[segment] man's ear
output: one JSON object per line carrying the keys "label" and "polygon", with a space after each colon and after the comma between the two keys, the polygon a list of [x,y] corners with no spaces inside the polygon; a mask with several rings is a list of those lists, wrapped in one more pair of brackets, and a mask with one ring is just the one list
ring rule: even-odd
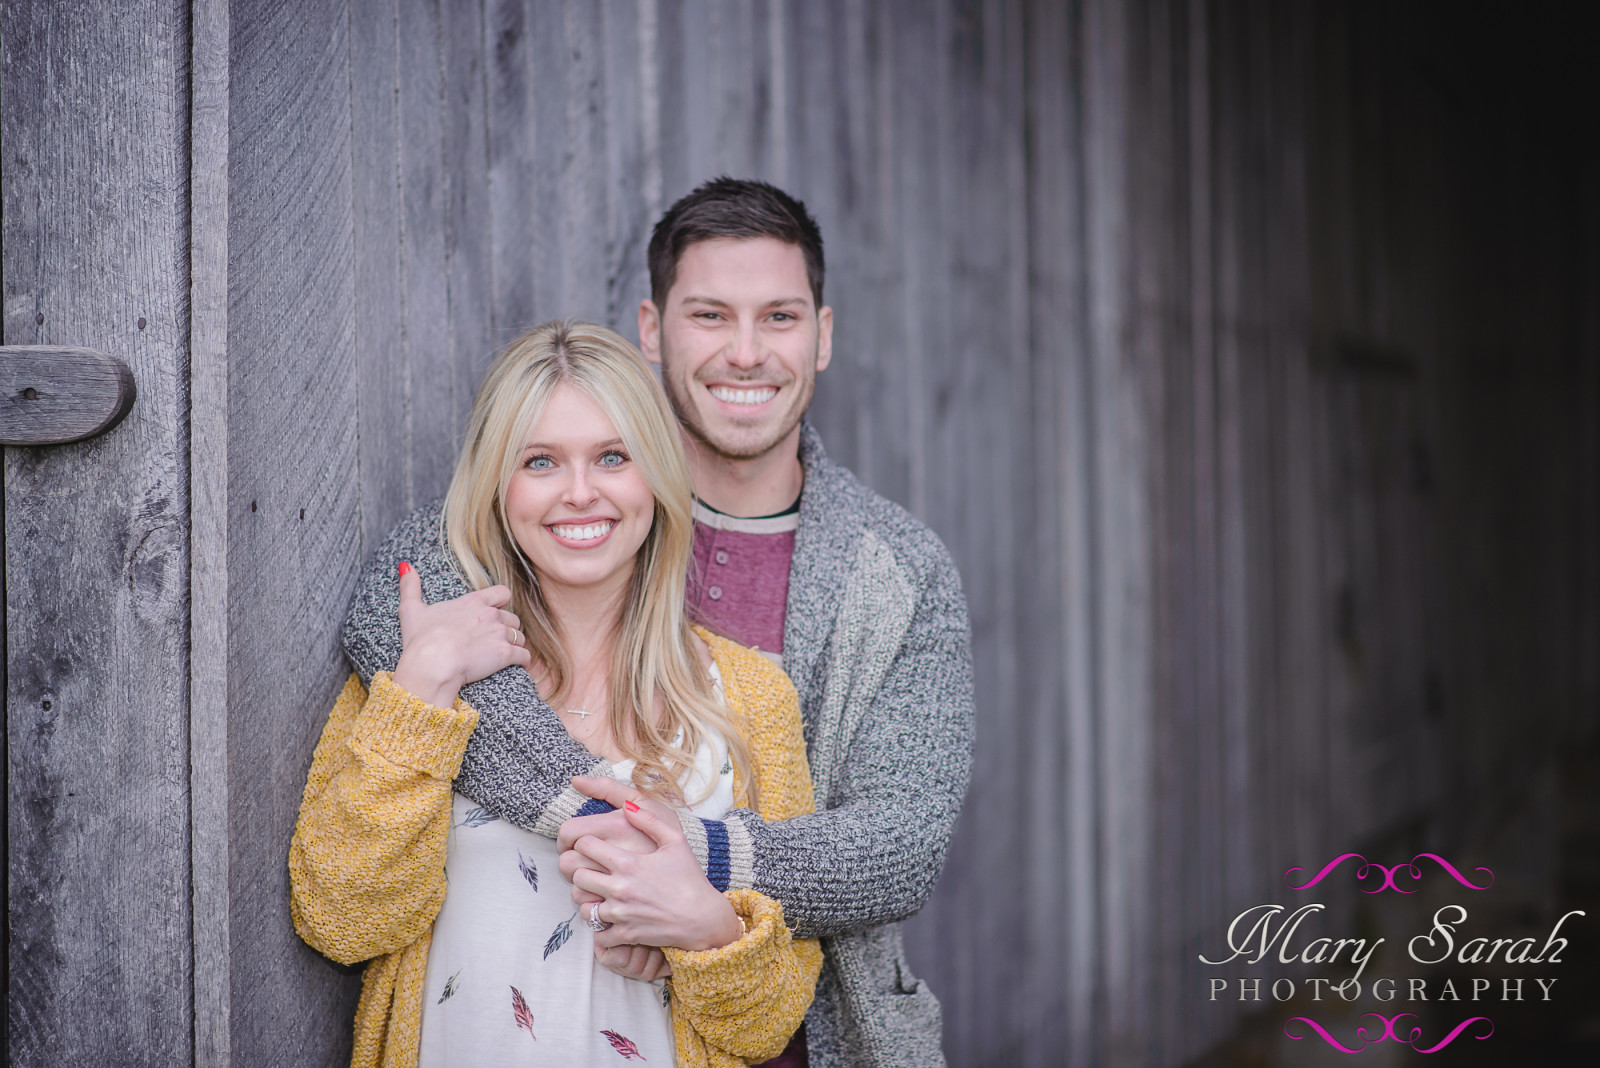
{"label": "man's ear", "polygon": [[831,360],[833,315],[831,306],[824,306],[818,310],[818,323],[819,329],[818,348],[816,368],[818,372],[825,370]]}
{"label": "man's ear", "polygon": [[661,318],[659,310],[652,300],[647,298],[641,301],[638,316],[638,328],[641,352],[648,362],[660,365],[660,338]]}

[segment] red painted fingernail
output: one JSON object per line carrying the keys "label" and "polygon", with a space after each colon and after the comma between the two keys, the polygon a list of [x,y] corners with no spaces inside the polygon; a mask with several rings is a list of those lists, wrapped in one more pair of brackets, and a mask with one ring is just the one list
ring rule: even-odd
{"label": "red painted fingernail", "polygon": [[401,561],[398,566],[398,571],[401,576],[405,576],[411,572],[411,567],[407,561]]}
{"label": "red painted fingernail", "polygon": [[639,811],[640,807],[636,802],[630,799],[630,800],[625,801],[625,807],[628,811],[633,812]]}

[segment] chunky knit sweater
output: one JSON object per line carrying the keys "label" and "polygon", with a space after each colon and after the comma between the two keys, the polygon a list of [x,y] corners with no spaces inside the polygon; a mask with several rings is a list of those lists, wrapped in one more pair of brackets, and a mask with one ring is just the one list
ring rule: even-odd
{"label": "chunky knit sweater", "polygon": [[[357,1012],[352,1066],[411,1067],[417,1064],[423,988],[432,925],[445,896],[444,858],[450,823],[452,784],[479,714],[460,700],[452,711],[429,705],[394,685],[386,672],[374,677],[370,695],[353,675],[337,701],[314,756],[290,853],[291,915],[297,931],[313,947],[343,964],[370,959]],[[734,890],[727,895],[749,930],[742,939],[719,949],[697,952],[669,948],[674,1034],[679,1065],[723,1068],[769,1058],[781,1051],[812,999],[822,955],[815,941],[791,939],[779,903],[752,890]],[[728,708],[746,729],[763,813],[777,820],[809,812],[812,806],[795,694],[787,678],[758,654],[705,633],[721,675]]]}
{"label": "chunky knit sweater", "polygon": [[[822,937],[827,962],[805,1025],[811,1068],[942,1064],[939,1002],[906,965],[899,921],[915,913],[933,891],[970,773],[974,713],[968,617],[959,577],[944,545],[923,524],[828,460],[817,433],[806,423],[799,447],[804,476],[784,631],[783,664],[799,693],[817,812],[780,823],[740,810],[724,821],[683,821],[714,885],[721,889],[752,887],[780,901],[797,935]],[[456,789],[518,826],[554,837],[565,818],[598,805],[574,793],[567,780],[573,775],[605,773],[591,755],[571,741],[523,671],[504,671],[469,686],[462,693],[484,717],[468,747]],[[438,504],[413,512],[376,551],[364,570],[345,630],[345,651],[362,677],[396,665],[400,652],[395,565],[404,558],[417,569],[429,602],[466,593],[441,538]]]}

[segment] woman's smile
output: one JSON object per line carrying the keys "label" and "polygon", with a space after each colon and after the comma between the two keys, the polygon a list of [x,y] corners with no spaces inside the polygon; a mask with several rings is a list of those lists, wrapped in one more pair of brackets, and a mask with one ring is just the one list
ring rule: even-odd
{"label": "woman's smile", "polygon": [[598,520],[573,520],[557,523],[548,524],[547,528],[558,542],[571,548],[588,549],[596,547],[604,542],[616,525],[616,521],[611,519]]}

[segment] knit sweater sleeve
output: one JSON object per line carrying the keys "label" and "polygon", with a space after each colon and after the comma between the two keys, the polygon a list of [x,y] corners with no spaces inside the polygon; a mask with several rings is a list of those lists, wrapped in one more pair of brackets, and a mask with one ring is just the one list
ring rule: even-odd
{"label": "knit sweater sleeve", "polygon": [[[748,931],[739,941],[718,949],[694,952],[671,948],[664,950],[673,968],[674,1023],[682,1065],[729,1065],[766,1060],[780,1053],[810,1007],[822,961],[820,945],[813,939],[795,939],[785,924],[782,905],[768,896],[746,889],[726,892]],[[813,804],[797,698],[787,677],[754,652],[704,633],[723,677],[728,706],[741,721],[751,753],[761,812],[776,821],[812,811]]]}
{"label": "knit sweater sleeve", "polygon": [[[461,698],[479,712],[480,721],[468,744],[454,789],[512,824],[554,838],[565,818],[610,809],[610,805],[588,800],[570,787],[574,775],[608,775],[609,764],[598,760],[566,732],[523,668],[514,666],[462,687]],[[363,681],[397,666],[401,652],[397,565],[407,560],[421,579],[424,600],[432,604],[469,593],[456,569],[454,558],[441,539],[441,505],[436,503],[417,510],[400,523],[369,559],[361,575],[343,633],[345,654]]]}
{"label": "knit sweater sleeve", "polygon": [[429,705],[395,685],[385,672],[375,677],[370,694],[353,675],[336,701],[314,754],[289,854],[291,918],[298,933],[310,946],[346,965],[396,951],[414,943],[428,931],[445,899],[445,860],[451,809],[451,782],[478,716],[461,701],[449,710]]}
{"label": "knit sweater sleeve", "polygon": [[783,902],[786,917],[800,936],[841,934],[903,919],[921,909],[938,878],[969,779],[973,737],[973,690],[967,610],[958,575],[945,550],[935,542],[927,549],[932,565],[922,575],[910,621],[898,650],[874,693],[851,695],[862,707],[849,710],[857,728],[833,760],[825,810],[776,823],[744,810],[729,815],[723,833],[733,857],[748,848],[753,863],[747,879],[736,867],[729,886],[750,886]]}

